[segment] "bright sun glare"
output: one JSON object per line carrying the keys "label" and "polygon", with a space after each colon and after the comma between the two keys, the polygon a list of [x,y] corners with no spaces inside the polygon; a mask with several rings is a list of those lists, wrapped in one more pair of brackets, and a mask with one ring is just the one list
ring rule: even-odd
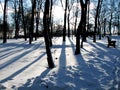
{"label": "bright sun glare", "polygon": [[55,19],[63,19],[64,15],[64,10],[59,6],[54,6],[53,11],[53,15]]}

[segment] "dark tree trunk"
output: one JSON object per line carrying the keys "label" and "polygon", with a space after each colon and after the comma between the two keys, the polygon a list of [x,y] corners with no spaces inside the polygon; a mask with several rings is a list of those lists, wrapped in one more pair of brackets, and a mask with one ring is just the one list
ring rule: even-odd
{"label": "dark tree trunk", "polygon": [[6,26],[7,24],[6,13],[7,1],[8,0],[4,0],[4,9],[3,22],[3,43],[6,43],[7,41],[7,30]]}
{"label": "dark tree trunk", "polygon": [[36,28],[35,39],[36,41],[39,35],[39,30],[38,32],[39,28],[40,18],[40,11],[42,7],[42,0],[39,0],[36,4],[36,9],[37,13],[36,11],[37,16],[36,17]]}
{"label": "dark tree trunk", "polygon": [[33,36],[34,26],[34,11],[36,4],[36,0],[33,0],[32,3],[32,13],[30,26],[29,31],[29,44],[31,44],[33,40]]}
{"label": "dark tree trunk", "polygon": [[[75,22],[74,31],[76,37],[77,30],[76,29],[78,16],[78,8],[77,6],[75,13]],[[77,0],[77,4],[78,2],[78,0]]]}
{"label": "dark tree trunk", "polygon": [[52,22],[51,23],[52,15],[52,8],[53,2],[54,1],[50,0],[50,5],[49,3],[50,7],[50,9],[49,13],[50,11],[48,21],[49,25],[48,23],[49,30],[48,31],[49,37],[49,42],[51,47],[52,45],[52,39],[51,32],[52,32],[51,28]]}
{"label": "dark tree trunk", "polygon": [[82,36],[81,47],[83,47],[83,41],[86,40],[86,21],[87,7],[87,0],[85,2],[85,4],[83,0],[80,0],[81,10],[82,8],[81,15],[81,19],[77,30],[76,37],[76,49],[75,54],[77,54],[75,55],[80,54],[80,34]]}
{"label": "dark tree trunk", "polygon": [[111,25],[113,17],[112,13],[111,12],[109,24],[109,29],[110,35],[112,35],[111,30]]}
{"label": "dark tree trunk", "polygon": [[49,4],[50,4],[49,0],[46,0],[45,5],[44,14],[43,21],[44,29],[43,33],[44,31],[44,36],[46,48],[47,58],[48,63],[49,67],[50,68],[54,68],[54,64],[51,53],[49,39],[49,33],[48,35],[49,27]]}
{"label": "dark tree trunk", "polygon": [[37,12],[36,23],[36,29],[35,40],[37,40],[38,34],[39,21],[39,14],[40,16],[39,12]]}
{"label": "dark tree trunk", "polygon": [[81,54],[80,53],[80,29],[82,25],[81,24],[81,20],[77,29],[76,38],[76,46],[75,55]]}
{"label": "dark tree trunk", "polygon": [[96,10],[95,20],[95,24],[94,31],[93,42],[96,42],[96,35],[97,23],[98,14],[100,2],[100,0],[98,0],[97,11]]}
{"label": "dark tree trunk", "polygon": [[98,28],[99,40],[101,40],[101,27],[99,19],[98,22],[99,27]]}
{"label": "dark tree trunk", "polygon": [[70,16],[70,9],[68,12],[68,37],[70,37],[70,20],[69,22]]}
{"label": "dark tree trunk", "polygon": [[[50,34],[52,39],[53,35],[53,27],[52,29],[53,25],[53,22],[52,13],[53,1],[54,0],[51,0],[50,9]],[[52,46],[52,43],[51,44]]]}
{"label": "dark tree trunk", "polygon": [[82,11],[82,20],[81,18],[82,23],[81,34],[82,38],[81,43],[81,48],[83,48],[83,42],[86,42],[86,23],[87,17],[86,19],[87,15],[87,0],[84,2],[86,3],[81,2],[81,6],[82,10],[81,13]]}
{"label": "dark tree trunk", "polygon": [[104,36],[106,36],[106,17],[104,20]]}
{"label": "dark tree trunk", "polygon": [[23,4],[23,0],[20,0],[21,5],[21,9],[22,13],[21,11],[22,16],[22,20],[24,32],[24,36],[26,42],[27,39],[26,30],[26,25],[24,17],[24,13]]}
{"label": "dark tree trunk", "polygon": [[98,19],[100,14],[100,10],[102,2],[102,0],[98,0],[97,11],[96,9],[95,22],[94,33],[93,38],[93,42],[96,42],[96,36],[98,25],[97,26],[98,22]]}
{"label": "dark tree trunk", "polygon": [[119,18],[120,20],[120,16],[118,14],[118,35],[120,35],[120,23]]}
{"label": "dark tree trunk", "polygon": [[67,4],[68,0],[64,0],[67,2],[65,2],[65,6],[64,17],[64,21],[63,34],[63,42],[67,41],[66,40],[66,21],[67,9]]}
{"label": "dark tree trunk", "polygon": [[[19,21],[20,11],[18,10],[17,12],[17,5],[16,4],[17,4],[16,0],[15,1],[14,5],[15,4],[15,38],[18,39],[19,33]],[[20,3],[19,5],[19,10],[20,8]]]}

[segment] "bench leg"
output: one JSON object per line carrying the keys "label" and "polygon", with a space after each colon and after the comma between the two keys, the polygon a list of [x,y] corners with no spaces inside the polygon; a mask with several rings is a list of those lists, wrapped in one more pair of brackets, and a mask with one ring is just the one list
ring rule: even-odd
{"label": "bench leg", "polygon": [[116,47],[115,43],[114,45],[114,49]]}

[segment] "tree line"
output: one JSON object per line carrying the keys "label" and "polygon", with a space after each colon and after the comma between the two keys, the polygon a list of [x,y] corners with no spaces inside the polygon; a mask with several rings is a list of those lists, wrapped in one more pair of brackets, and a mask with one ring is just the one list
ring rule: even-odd
{"label": "tree line", "polygon": [[[15,29],[15,33],[14,38],[19,38],[19,32],[21,28],[23,33],[24,33],[23,37],[25,40],[29,39],[29,43],[30,45],[35,37],[35,39],[36,41],[39,36],[39,32],[42,31],[42,34],[44,37],[46,48],[47,57],[49,68],[53,68],[54,67],[54,63],[53,62],[50,48],[52,45],[52,40],[54,29],[54,22],[53,9],[54,5],[58,4],[59,3],[63,9],[64,12],[62,36],[63,36],[63,42],[67,41],[66,40],[66,34],[69,38],[71,35],[71,34],[76,36],[76,46],[75,55],[80,54],[80,48],[84,47],[83,46],[83,42],[87,40],[85,39],[89,36],[92,36],[93,38],[93,42],[96,42],[96,36],[100,36],[99,37],[100,40],[102,36],[106,36],[107,34],[112,35],[115,30],[116,35],[117,34],[120,35],[120,9],[119,11],[120,5],[120,1],[118,0],[4,0],[3,17],[3,23],[1,23],[0,27],[2,27],[1,33],[2,31],[3,35],[3,43],[6,43],[7,41],[7,32],[8,28],[5,26],[8,24],[7,13],[7,7],[13,7],[11,8],[15,11],[14,12],[12,15],[14,22],[13,24]],[[27,6],[28,1],[30,2],[30,6]],[[43,13],[43,17],[41,19],[41,13]],[[80,41],[81,38],[81,43]]]}

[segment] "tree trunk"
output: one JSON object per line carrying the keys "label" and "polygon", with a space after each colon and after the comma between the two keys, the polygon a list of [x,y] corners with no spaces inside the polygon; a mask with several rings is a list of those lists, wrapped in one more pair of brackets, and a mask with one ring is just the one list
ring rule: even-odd
{"label": "tree trunk", "polygon": [[6,13],[7,1],[8,0],[4,0],[4,9],[3,22],[3,43],[6,43],[7,41],[7,30],[6,26],[7,24]]}
{"label": "tree trunk", "polygon": [[120,20],[120,16],[118,14],[118,35],[120,35],[120,23],[119,18]]}
{"label": "tree trunk", "polygon": [[87,17],[86,19],[87,15],[87,0],[86,0],[84,4],[81,0],[81,5],[82,11],[81,10],[82,14],[81,18],[82,16],[81,23],[82,21],[81,34],[82,38],[81,43],[81,48],[83,48],[83,42],[86,42],[86,23]]}
{"label": "tree trunk", "polygon": [[38,32],[39,34],[38,28],[39,30],[39,26],[40,20],[39,22],[40,18],[40,11],[42,7],[42,0],[39,0],[36,4],[36,12],[37,10],[36,15],[37,13],[36,20],[36,28],[35,39],[36,41],[39,35]]}
{"label": "tree trunk", "polygon": [[33,40],[33,36],[34,26],[34,11],[36,4],[36,0],[33,0],[32,3],[32,13],[30,26],[29,31],[29,44],[31,44]]}
{"label": "tree trunk", "polygon": [[[86,34],[85,36],[86,32],[86,21],[87,7],[87,0],[85,2],[85,4],[83,0],[80,0],[81,10],[82,8],[81,13],[81,19],[77,30],[76,37],[76,49],[75,54],[77,54],[75,55],[80,54],[80,35],[82,35],[81,47],[83,47],[83,42],[86,38]],[[80,29],[81,29],[81,30],[80,31]]]}
{"label": "tree trunk", "polygon": [[49,67],[50,68],[54,68],[54,65],[51,53],[49,40],[49,36],[48,32],[49,28],[49,2],[50,4],[49,0],[46,0],[45,4],[44,15],[43,19],[44,31],[43,30],[45,42],[46,47],[47,59]]}
{"label": "tree trunk", "polygon": [[20,0],[21,5],[21,9],[22,13],[21,11],[22,16],[22,20],[24,32],[24,36],[26,42],[27,39],[26,30],[26,25],[24,17],[24,13],[23,4],[23,0]]}
{"label": "tree trunk", "polygon": [[113,16],[111,12],[109,24],[109,28],[110,36],[112,35],[111,28],[111,27]]}
{"label": "tree trunk", "polygon": [[15,4],[17,4],[16,0],[15,0],[14,4],[15,10],[15,19],[14,17],[15,25],[15,38],[17,39],[19,35],[19,22],[18,24],[19,20],[18,22],[19,18],[18,20],[19,16],[18,18],[19,14],[19,11],[17,11],[17,5]]}
{"label": "tree trunk", "polygon": [[63,42],[65,42],[66,38],[66,21],[67,9],[67,4],[68,0],[66,0],[65,5],[64,17],[64,21],[63,34]]}
{"label": "tree trunk", "polygon": [[68,12],[68,37],[70,37],[70,20],[69,22],[70,16],[70,9]]}
{"label": "tree trunk", "polygon": [[39,12],[37,12],[36,23],[36,29],[35,40],[37,40],[38,34],[39,22],[39,14],[40,16]]}
{"label": "tree trunk", "polygon": [[50,14],[49,12],[48,24],[49,30],[48,29],[49,41],[51,47],[52,45],[52,39],[51,34],[52,30],[51,26],[52,28],[51,24],[52,26],[51,18],[52,20],[52,8],[53,2],[54,1],[50,0],[50,12],[49,10]]}
{"label": "tree trunk", "polygon": [[98,0],[97,10],[96,13],[95,18],[95,22],[94,33],[93,38],[93,42],[96,42],[96,37],[97,25],[98,17],[100,13],[99,12],[100,4],[100,0]]}
{"label": "tree trunk", "polygon": [[104,36],[106,36],[106,17],[104,20]]}
{"label": "tree trunk", "polygon": [[[53,25],[53,22],[52,13],[53,1],[54,0],[51,0],[50,9],[50,34],[52,39],[53,35],[53,27],[52,29]],[[51,44],[52,44],[52,43],[51,42]]]}
{"label": "tree trunk", "polygon": [[[75,23],[74,27],[75,37],[77,32],[76,29],[78,16],[78,8],[77,6],[75,13]],[[77,0],[77,4],[78,2],[78,0]]]}

